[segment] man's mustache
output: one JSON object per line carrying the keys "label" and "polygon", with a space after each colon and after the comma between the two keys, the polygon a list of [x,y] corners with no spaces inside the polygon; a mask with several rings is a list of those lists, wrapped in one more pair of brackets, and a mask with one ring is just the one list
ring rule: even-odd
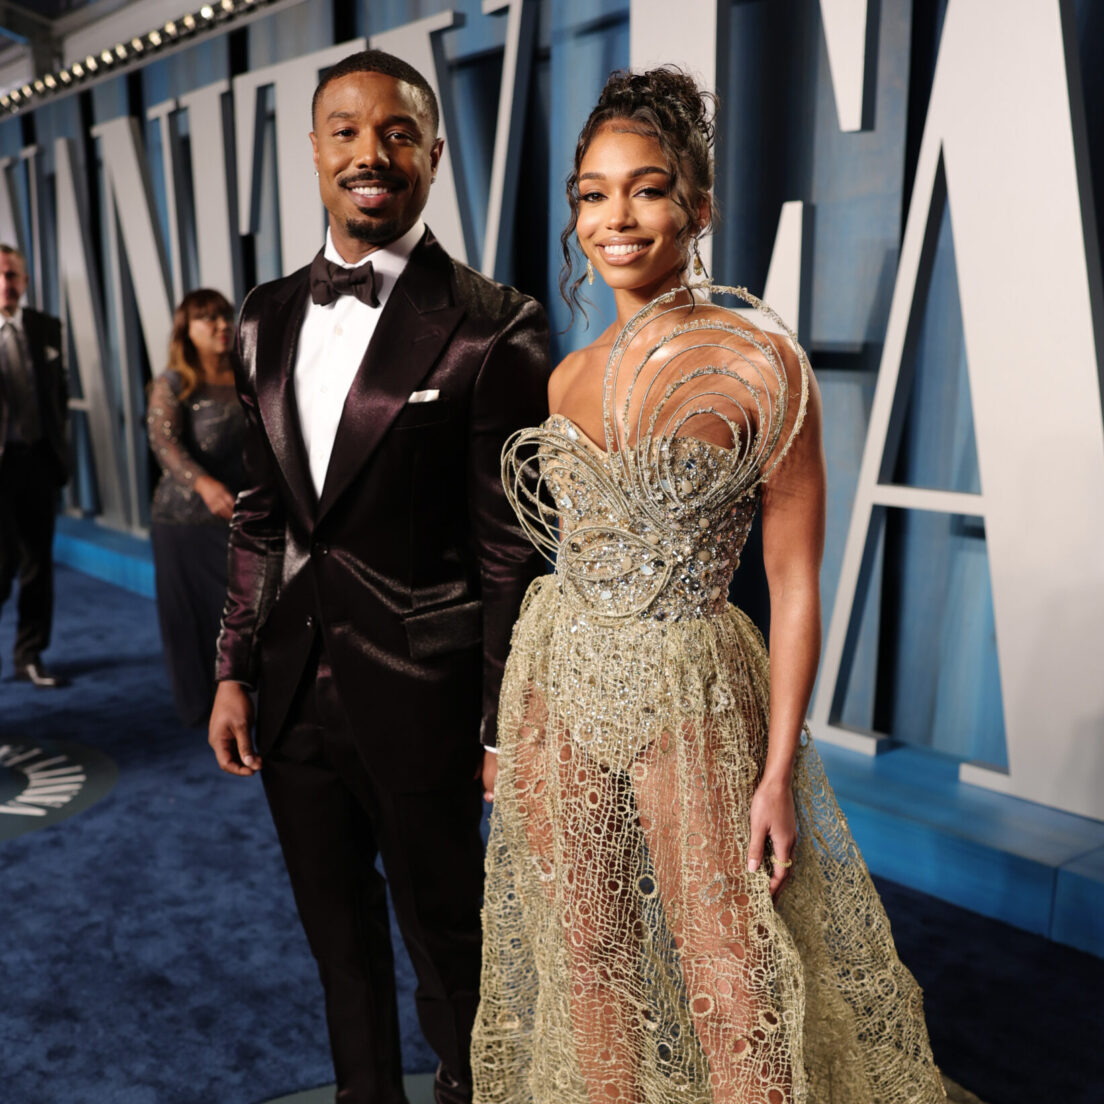
{"label": "man's mustache", "polygon": [[337,181],[338,185],[344,188],[348,188],[363,185],[369,185],[376,184],[398,189],[406,185],[403,178],[380,173],[374,172],[372,173],[363,173],[353,176],[342,178]]}

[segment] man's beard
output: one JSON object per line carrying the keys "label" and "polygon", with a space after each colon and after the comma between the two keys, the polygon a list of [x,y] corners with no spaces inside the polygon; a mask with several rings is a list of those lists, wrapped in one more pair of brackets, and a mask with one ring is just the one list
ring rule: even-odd
{"label": "man's beard", "polygon": [[399,237],[401,232],[401,226],[399,220],[394,218],[384,219],[360,219],[348,217],[345,224],[346,233],[353,239],[367,244],[382,245],[390,243]]}

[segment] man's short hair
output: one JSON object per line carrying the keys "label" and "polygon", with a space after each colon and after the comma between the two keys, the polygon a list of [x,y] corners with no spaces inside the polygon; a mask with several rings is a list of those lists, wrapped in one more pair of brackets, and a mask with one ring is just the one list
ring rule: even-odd
{"label": "man's short hair", "polygon": [[6,243],[0,243],[0,254],[18,257],[26,268],[26,258],[23,252],[18,248]]}
{"label": "man's short hair", "polygon": [[377,49],[369,49],[348,56],[324,71],[312,99],[312,126],[320,97],[325,88],[333,81],[355,73],[372,72],[389,76],[409,84],[420,92],[432,124],[434,137],[439,130],[440,116],[437,98],[427,79],[412,66],[398,57]]}

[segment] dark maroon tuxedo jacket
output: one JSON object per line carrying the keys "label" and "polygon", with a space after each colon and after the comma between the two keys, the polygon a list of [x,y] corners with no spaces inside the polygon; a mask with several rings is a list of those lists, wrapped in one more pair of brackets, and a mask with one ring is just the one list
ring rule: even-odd
{"label": "dark maroon tuxedo jacket", "polygon": [[[432,788],[471,774],[481,754],[480,740],[494,744],[499,687],[510,634],[524,590],[542,567],[505,498],[500,478],[500,450],[511,432],[547,416],[548,332],[544,311],[535,301],[452,260],[427,231],[392,291],[347,397],[320,500],[315,493],[299,428],[293,377],[299,331],[309,302],[308,268],[253,290],[242,309],[238,332],[238,389],[249,423],[249,484],[238,497],[231,525],[228,593],[218,647],[217,676],[257,687],[256,740],[262,756],[279,732],[318,635],[332,664],[338,691],[367,767],[401,790]],[[437,401],[409,403],[412,391],[439,390]]]}

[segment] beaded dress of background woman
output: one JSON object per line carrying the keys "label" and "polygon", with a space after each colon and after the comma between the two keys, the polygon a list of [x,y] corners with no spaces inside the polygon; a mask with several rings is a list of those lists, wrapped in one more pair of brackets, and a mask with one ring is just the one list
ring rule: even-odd
{"label": "beaded dress of background woman", "polygon": [[[695,1104],[932,1104],[945,1097],[930,1051],[919,989],[896,955],[885,914],[806,730],[795,742],[791,783],[798,833],[792,852],[749,872],[754,800],[767,757],[771,694],[767,652],[756,628],[725,597],[751,523],[774,474],[782,473],[810,406],[811,375],[805,354],[780,318],[744,289],[714,288],[691,294],[676,285],[636,312],[613,340],[601,381],[602,440],[559,412],[511,440],[503,456],[503,478],[524,529],[555,564],[555,573],[533,583],[514,631],[499,710],[499,761],[487,858],[481,1005],[472,1047],[477,1103],[583,1104],[691,1101]],[[603,96],[630,96],[642,85],[662,121],[663,97],[701,100],[688,78],[662,70],[637,77],[614,75]],[[775,903],[770,891],[780,866],[790,875]],[[764,328],[716,301],[756,310]]]}
{"label": "beaded dress of background woman", "polygon": [[[213,696],[215,647],[226,589],[226,564],[229,518],[234,496],[243,483],[244,418],[230,374],[229,344],[234,312],[230,304],[219,292],[203,288],[188,294],[176,309],[169,367],[151,385],[147,421],[150,445],[162,471],[151,506],[151,538],[154,550],[158,609],[163,646],[177,713],[185,725],[205,724]],[[209,379],[193,337],[203,343],[205,358],[218,365],[218,374]]]}

